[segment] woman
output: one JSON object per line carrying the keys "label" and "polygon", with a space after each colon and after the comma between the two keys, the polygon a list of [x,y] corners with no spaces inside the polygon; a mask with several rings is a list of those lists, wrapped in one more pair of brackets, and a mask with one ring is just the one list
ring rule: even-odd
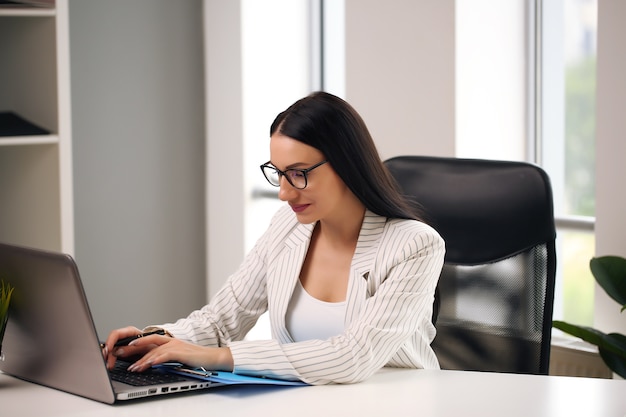
{"label": "woman", "polygon": [[[438,361],[430,346],[435,330],[431,320],[435,287],[443,264],[444,242],[432,228],[423,223],[402,198],[380,159],[372,139],[362,119],[348,103],[330,94],[317,92],[298,101],[277,116],[270,129],[270,161],[261,167],[266,179],[279,188],[279,198],[289,204],[277,211],[270,225],[240,266],[207,306],[174,323],[156,326],[166,330],[167,335],[150,335],[136,339],[127,346],[115,348],[116,340],[142,333],[136,327],[113,330],[106,341],[107,366],[112,367],[117,357],[143,355],[128,369],[140,372],[155,364],[172,361],[209,369],[303,381],[310,384],[351,383],[362,381],[384,366],[415,368],[438,368]],[[244,341],[246,334],[265,311],[269,311],[272,340]]]}

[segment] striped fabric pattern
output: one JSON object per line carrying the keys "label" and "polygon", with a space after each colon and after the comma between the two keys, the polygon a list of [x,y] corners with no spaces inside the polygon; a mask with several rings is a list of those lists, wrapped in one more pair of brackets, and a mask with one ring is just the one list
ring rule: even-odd
{"label": "striped fabric pattern", "polygon": [[[328,339],[294,342],[285,327],[285,314],[307,252],[314,224],[300,224],[287,205],[276,213],[268,229],[245,258],[241,265],[209,304],[174,323],[160,325],[176,337],[207,346],[229,346],[234,359],[235,372],[252,375],[263,375],[280,379],[301,380],[310,384],[353,383],[366,379],[383,366],[411,368],[438,368],[439,364],[430,344],[436,333],[431,321],[434,292],[443,263],[445,248],[443,240],[435,230],[422,222],[384,218],[367,210],[352,262],[347,294],[347,307],[344,333]],[[261,314],[269,310],[272,339],[264,341],[248,341],[242,340]]]}

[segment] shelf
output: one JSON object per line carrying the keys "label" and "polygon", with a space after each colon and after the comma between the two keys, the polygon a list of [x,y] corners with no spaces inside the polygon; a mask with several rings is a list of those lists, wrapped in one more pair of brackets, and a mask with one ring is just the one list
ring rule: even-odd
{"label": "shelf", "polygon": [[5,242],[69,253],[73,253],[73,203],[72,199],[70,109],[69,105],[68,0],[37,0],[44,5],[4,4],[6,0],[0,0],[0,56],[2,60],[0,67],[0,199],[2,203],[0,221],[0,239]]}
{"label": "shelf", "polygon": [[55,8],[27,6],[21,5],[10,5],[0,4],[0,17],[4,16],[19,17],[48,17],[56,15],[56,10]]}
{"label": "shelf", "polygon": [[5,146],[28,145],[55,144],[59,144],[59,137],[56,135],[42,135],[40,136],[22,136],[4,137],[0,136],[0,147]]}

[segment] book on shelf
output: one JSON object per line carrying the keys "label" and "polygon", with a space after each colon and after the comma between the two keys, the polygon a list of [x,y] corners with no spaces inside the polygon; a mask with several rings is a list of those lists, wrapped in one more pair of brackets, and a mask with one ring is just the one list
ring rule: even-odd
{"label": "book on shelf", "polygon": [[49,131],[25,119],[14,112],[9,111],[5,112],[0,112],[0,137],[23,136],[47,135],[51,133]]}
{"label": "book on shelf", "polygon": [[31,0],[33,1],[25,0],[0,0],[0,7],[38,7],[55,8],[55,0]]}

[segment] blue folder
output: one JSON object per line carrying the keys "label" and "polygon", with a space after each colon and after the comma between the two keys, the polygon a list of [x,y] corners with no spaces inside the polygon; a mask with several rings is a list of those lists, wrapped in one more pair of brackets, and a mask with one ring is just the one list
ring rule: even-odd
{"label": "blue folder", "polygon": [[227,385],[244,384],[276,385],[285,386],[306,386],[307,384],[301,381],[293,381],[262,377],[243,375],[230,372],[205,370],[204,368],[191,368],[179,363],[164,363],[153,367],[168,372],[178,374],[203,380]]}

